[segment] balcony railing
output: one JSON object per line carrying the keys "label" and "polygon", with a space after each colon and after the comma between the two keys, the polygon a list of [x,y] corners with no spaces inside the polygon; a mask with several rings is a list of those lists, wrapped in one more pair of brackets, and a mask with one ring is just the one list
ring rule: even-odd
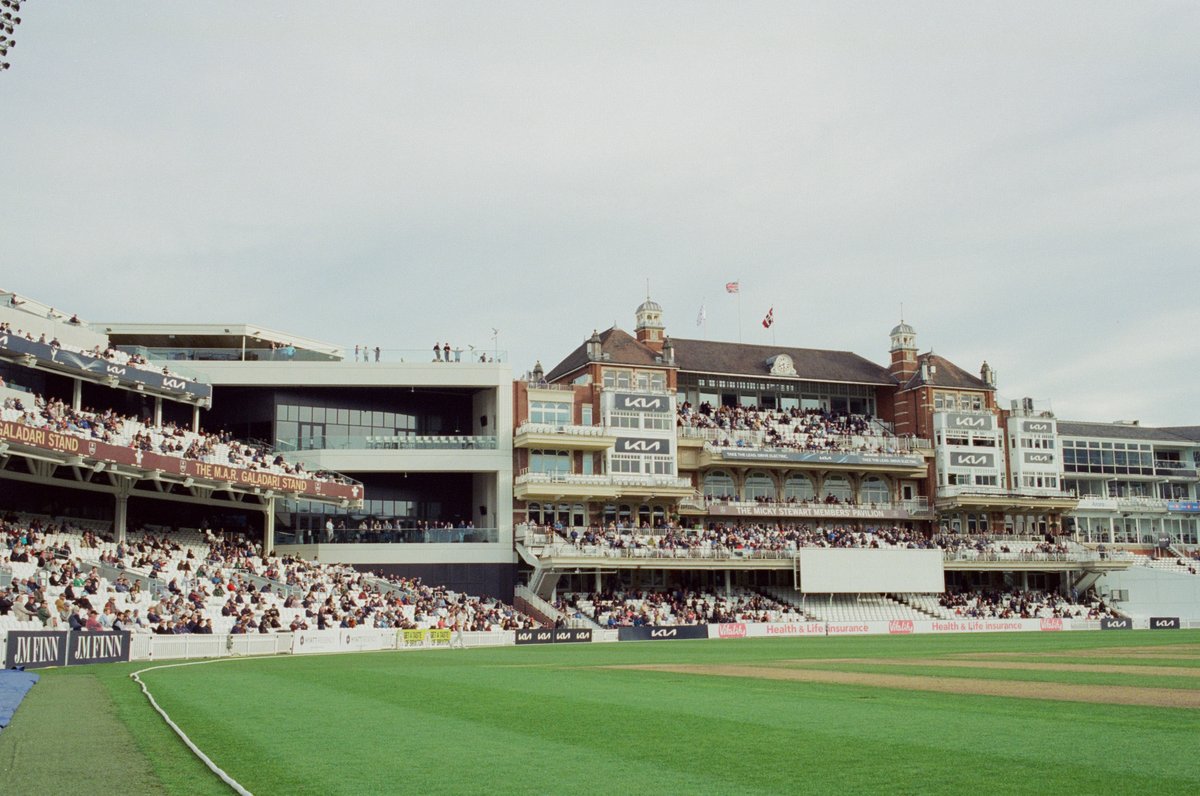
{"label": "balcony railing", "polygon": [[516,430],[515,434],[554,434],[584,436],[603,436],[609,433],[607,427],[591,425],[558,425],[542,423],[524,422]]}
{"label": "balcony railing", "polygon": [[621,486],[632,487],[643,486],[656,487],[689,488],[693,485],[690,479],[671,476],[657,475],[622,474],[593,475],[569,473],[541,473],[524,471],[515,478],[515,484],[555,484],[589,486]]}
{"label": "balcony railing", "polygon": [[946,485],[937,487],[937,498],[962,497],[993,497],[1017,499],[1074,499],[1076,495],[1073,491],[1047,489],[1009,490],[1004,487],[995,487],[975,485]]}
{"label": "balcony railing", "polygon": [[921,513],[930,511],[928,499],[922,496],[911,500],[891,502],[831,503],[820,501],[732,501],[694,497],[681,499],[679,507],[705,511],[713,507],[728,507],[732,509],[760,510],[766,513],[775,508],[779,513],[800,512],[807,508],[824,511],[842,508],[851,513],[856,510],[871,511],[905,511],[911,513]]}
{"label": "balcony railing", "polygon": [[280,438],[275,446],[280,450],[287,452],[333,450],[494,450],[498,448],[498,438],[493,436],[448,435],[366,435],[349,437],[332,437]]}
{"label": "balcony railing", "polygon": [[499,543],[498,528],[445,528],[427,529],[407,528],[380,530],[336,529],[330,533],[323,529],[286,531],[277,529],[275,540],[279,544],[440,544]]}
{"label": "balcony railing", "polygon": [[381,349],[377,359],[373,349],[355,355],[353,347],[347,349],[335,348],[318,351],[285,346],[277,348],[263,347],[260,340],[253,347],[158,347],[120,346],[120,350],[141,354],[152,361],[211,361],[296,362],[342,362],[346,364],[435,364],[454,365],[503,363],[507,361],[507,352],[481,349],[462,349],[450,352],[447,360],[444,355],[435,358],[433,349]]}
{"label": "balcony railing", "polygon": [[[920,438],[885,435],[832,435],[824,437],[814,437],[814,439],[834,441],[839,447],[831,450],[822,449],[812,452],[833,452],[838,451],[857,452],[881,450],[886,453],[906,453],[919,450],[928,450],[932,448],[930,440]],[[756,430],[729,430],[717,428],[685,426],[677,426],[678,435],[682,438],[703,440],[710,443],[729,442],[729,446],[714,445],[712,450],[717,451],[728,448],[803,451],[808,449],[787,447],[775,447],[767,444],[765,432]]]}

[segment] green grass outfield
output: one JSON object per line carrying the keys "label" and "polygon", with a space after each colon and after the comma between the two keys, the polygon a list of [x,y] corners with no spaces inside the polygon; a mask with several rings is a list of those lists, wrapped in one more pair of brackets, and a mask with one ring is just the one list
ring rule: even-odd
{"label": "green grass outfield", "polygon": [[[255,794],[474,793],[486,794],[689,793],[984,793],[1155,794],[1200,792],[1200,709],[930,692],[883,687],[609,668],[627,665],[747,666],[782,674],[806,669],[1093,686],[1142,686],[1194,700],[1199,691],[1200,631],[1039,633],[1035,634],[677,641],[237,659],[149,672],[142,677],[161,704],[216,763]],[[0,739],[0,791],[7,793],[227,793],[227,788],[201,765],[156,715],[127,674],[144,663],[46,671]],[[999,661],[1171,668],[1168,674],[1041,671],[1032,669],[957,669],[955,655],[1022,653]],[[900,658],[938,659],[937,667],[897,665]]]}

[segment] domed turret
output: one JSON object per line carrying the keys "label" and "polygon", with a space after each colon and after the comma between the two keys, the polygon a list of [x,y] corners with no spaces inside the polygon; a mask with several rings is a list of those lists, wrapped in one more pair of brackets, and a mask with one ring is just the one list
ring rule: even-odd
{"label": "domed turret", "polygon": [[648,297],[638,308],[635,315],[636,321],[636,337],[639,341],[660,352],[665,338],[665,327],[662,320],[662,306]]}
{"label": "domed turret", "polygon": [[890,370],[895,377],[903,383],[915,373],[917,365],[916,360],[917,350],[915,329],[902,320],[892,330],[890,334],[891,344],[890,348],[891,356]]}

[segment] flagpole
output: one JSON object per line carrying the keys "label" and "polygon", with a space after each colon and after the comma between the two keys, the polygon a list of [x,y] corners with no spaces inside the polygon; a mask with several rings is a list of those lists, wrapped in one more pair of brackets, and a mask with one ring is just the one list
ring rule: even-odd
{"label": "flagpole", "polygon": [[742,324],[741,301],[741,297],[742,293],[741,288],[741,282],[740,277],[737,281],[738,291],[737,290],[738,300],[738,320],[739,342],[740,344],[742,341]]}

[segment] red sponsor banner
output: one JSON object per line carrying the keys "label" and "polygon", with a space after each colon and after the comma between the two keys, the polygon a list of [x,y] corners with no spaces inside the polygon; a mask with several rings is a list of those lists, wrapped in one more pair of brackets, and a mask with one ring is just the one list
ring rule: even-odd
{"label": "red sponsor banner", "polygon": [[913,620],[890,620],[888,623],[888,634],[911,634],[915,632],[915,624]]}
{"label": "red sponsor banner", "polygon": [[294,476],[209,463],[152,453],[11,422],[0,422],[0,440],[16,444],[80,456],[95,461],[101,461],[178,475],[213,482],[229,482],[245,488],[258,488],[302,495],[356,500],[362,497],[362,489],[359,485],[319,481]]}
{"label": "red sponsor banner", "polygon": [[747,625],[744,623],[724,623],[716,625],[718,638],[743,638],[747,636]]}
{"label": "red sponsor banner", "polygon": [[1040,621],[1040,631],[1061,631],[1065,629],[1064,624],[1064,620],[1061,618],[1042,618]]}

